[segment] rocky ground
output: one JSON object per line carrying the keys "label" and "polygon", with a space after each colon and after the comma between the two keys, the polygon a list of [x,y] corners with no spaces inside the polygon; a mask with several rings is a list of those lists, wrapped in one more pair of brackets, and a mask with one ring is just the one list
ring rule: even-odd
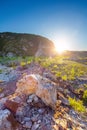
{"label": "rocky ground", "polygon": [[[70,82],[66,82],[61,80],[60,78],[58,79],[48,70],[40,66],[39,64],[31,63],[30,65],[24,68],[19,66],[18,67],[14,69],[4,66],[0,65],[0,68],[2,68],[3,73],[0,73],[0,130],[87,130],[87,117],[82,114],[79,113],[74,111],[71,107],[69,103],[68,98],[69,96],[72,97],[76,96],[77,98],[82,95],[78,95],[74,90]],[[77,80],[79,81],[76,81],[78,85],[80,85],[81,79]]]}

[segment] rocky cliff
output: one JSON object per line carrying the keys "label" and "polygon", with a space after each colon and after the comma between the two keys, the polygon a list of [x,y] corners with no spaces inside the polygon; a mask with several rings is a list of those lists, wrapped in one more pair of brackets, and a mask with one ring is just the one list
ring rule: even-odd
{"label": "rocky cliff", "polygon": [[53,42],[46,38],[38,35],[28,34],[13,33],[7,32],[3,32],[5,33],[0,33],[0,56],[11,56],[9,57],[14,56],[50,56],[54,54],[54,50],[55,48]]}

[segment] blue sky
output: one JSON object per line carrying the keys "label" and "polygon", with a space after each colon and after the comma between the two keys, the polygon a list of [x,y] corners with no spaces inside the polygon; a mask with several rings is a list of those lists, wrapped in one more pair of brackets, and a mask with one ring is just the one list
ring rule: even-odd
{"label": "blue sky", "polygon": [[[0,0],[0,32],[15,32],[28,33],[37,34],[48,37],[49,39],[53,40],[56,44],[64,46],[68,43],[69,48],[65,48],[67,49],[76,50],[87,50],[87,0]],[[66,41],[65,42],[65,43],[62,42]]]}

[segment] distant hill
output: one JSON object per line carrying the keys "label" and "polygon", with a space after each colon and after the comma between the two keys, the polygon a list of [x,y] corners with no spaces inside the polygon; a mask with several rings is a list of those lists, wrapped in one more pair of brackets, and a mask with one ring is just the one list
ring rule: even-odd
{"label": "distant hill", "polygon": [[7,32],[3,32],[5,33],[0,33],[0,56],[11,56],[9,57],[14,56],[49,56],[54,55],[54,50],[55,48],[53,42],[46,38],[38,35],[30,34],[15,33]]}
{"label": "distant hill", "polygon": [[64,55],[69,56],[73,59],[82,58],[83,58],[87,57],[87,51],[65,51]]}

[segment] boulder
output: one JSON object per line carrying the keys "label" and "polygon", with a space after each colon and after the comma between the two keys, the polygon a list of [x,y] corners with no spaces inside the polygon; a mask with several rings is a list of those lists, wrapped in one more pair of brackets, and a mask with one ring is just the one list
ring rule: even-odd
{"label": "boulder", "polygon": [[31,74],[33,75],[27,75],[25,76],[17,82],[16,86],[17,86],[16,92],[14,92],[18,95],[25,94],[25,95],[36,94],[40,99],[41,97],[41,99],[46,105],[51,107],[51,108],[55,109],[56,105],[57,96],[56,87],[55,83],[46,78],[40,77],[42,76],[35,74]]}

